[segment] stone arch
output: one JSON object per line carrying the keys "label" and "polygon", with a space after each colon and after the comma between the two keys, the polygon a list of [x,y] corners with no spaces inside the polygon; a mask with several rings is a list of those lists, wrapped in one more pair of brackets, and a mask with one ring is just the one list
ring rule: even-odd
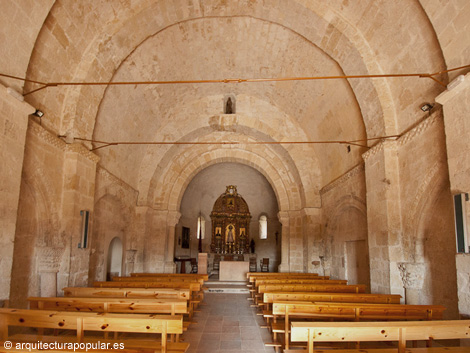
{"label": "stone arch", "polygon": [[338,201],[327,221],[327,230],[324,239],[328,261],[326,267],[330,267],[331,275],[336,278],[345,278],[352,283],[370,284],[370,273],[368,253],[367,211],[365,201],[353,195],[346,195]]}
{"label": "stone arch", "polygon": [[123,204],[122,200],[115,195],[106,193],[97,200],[94,205],[93,226],[92,235],[90,240],[91,256],[90,254],[89,278],[90,282],[97,280],[106,280],[107,264],[109,245],[114,238],[119,238],[122,243],[124,251],[127,243],[127,239],[130,234],[130,216],[128,211],[129,207]]}
{"label": "stone arch", "polygon": [[[419,210],[415,224],[414,237],[412,241],[412,247],[413,253],[411,258],[410,275],[414,280],[410,292],[411,304],[435,304],[444,305],[447,309],[444,315],[444,319],[458,319],[457,276],[455,258],[455,234],[453,212],[453,203],[449,180],[446,176],[435,175],[426,188],[426,192],[422,196],[419,205]],[[420,295],[411,295],[416,290]]]}
{"label": "stone arch", "polygon": [[107,249],[107,257],[106,255],[107,260],[106,273],[107,280],[111,280],[111,276],[121,276],[123,269],[123,243],[120,237],[116,235],[109,243]]}
{"label": "stone arch", "polygon": [[169,175],[161,175],[161,185],[173,185],[168,191],[167,202],[163,203],[170,210],[178,210],[185,189],[194,176],[203,169],[211,165],[221,162],[232,162],[244,164],[254,168],[262,174],[268,181],[271,185],[278,201],[279,210],[298,210],[301,206],[301,191],[300,187],[281,174],[283,172],[288,175],[287,171],[278,170],[266,159],[250,151],[235,149],[220,148],[200,153],[197,151],[193,154],[182,157],[179,160],[184,167],[178,172],[173,169],[169,171]]}

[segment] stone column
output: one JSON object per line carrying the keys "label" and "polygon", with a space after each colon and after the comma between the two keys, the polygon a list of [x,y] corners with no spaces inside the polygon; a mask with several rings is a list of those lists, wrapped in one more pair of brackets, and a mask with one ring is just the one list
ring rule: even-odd
{"label": "stone column", "polygon": [[0,190],[0,259],[1,264],[0,269],[0,301],[9,299],[14,246],[20,189],[23,164],[28,116],[36,111],[33,107],[22,101],[22,96],[18,93],[10,88],[0,85],[0,140],[2,151],[0,154],[0,178],[2,186]]}
{"label": "stone column", "polygon": [[40,291],[39,295],[42,297],[53,297],[57,296],[57,273],[59,272],[61,256],[62,256],[64,249],[60,248],[46,247],[40,247],[37,254],[38,260],[38,270],[40,278]]}
{"label": "stone column", "polygon": [[383,141],[364,154],[367,194],[367,210],[368,236],[370,263],[371,293],[401,293],[403,289],[397,264],[403,258],[401,245],[402,233],[399,169],[397,150],[397,145],[395,141]]}
{"label": "stone column", "polygon": [[166,259],[167,235],[167,221],[168,211],[158,211],[148,208],[142,208],[139,216],[140,220],[144,223],[141,228],[144,230],[141,236],[144,257],[143,262],[143,272],[152,272],[159,273],[163,272]]}
{"label": "stone column", "polygon": [[[470,122],[469,118],[470,114],[470,72],[465,75],[461,75],[454,80],[447,86],[447,90],[440,94],[436,99],[437,102],[443,105],[448,165],[451,190],[452,194],[463,193],[470,193]],[[456,254],[458,295],[459,299],[459,312],[462,317],[470,317],[470,294],[468,290],[469,284],[470,254]],[[470,202],[466,201],[466,215],[467,233],[470,238]]]}
{"label": "stone column", "polygon": [[[77,143],[73,143],[67,145],[64,157],[63,180],[62,219],[62,231],[66,238],[69,244],[69,262],[70,266],[68,271],[69,275],[68,282],[68,286],[86,286],[88,282],[90,247],[86,248],[78,247],[81,241],[82,221],[81,209],[90,211],[90,218],[89,229],[92,230],[96,173],[96,168],[99,158],[82,145]],[[93,233],[89,231],[89,244],[93,239]]]}
{"label": "stone column", "polygon": [[167,236],[167,243],[165,260],[165,264],[164,273],[176,273],[176,265],[174,261],[174,256],[175,252],[174,247],[176,227],[182,214],[177,211],[169,211],[167,219],[167,227],[168,231]]}
{"label": "stone column", "polygon": [[278,215],[279,222],[282,224],[281,243],[281,263],[278,268],[278,272],[290,272],[289,259],[290,250],[289,241],[289,216],[288,212],[279,212]]}

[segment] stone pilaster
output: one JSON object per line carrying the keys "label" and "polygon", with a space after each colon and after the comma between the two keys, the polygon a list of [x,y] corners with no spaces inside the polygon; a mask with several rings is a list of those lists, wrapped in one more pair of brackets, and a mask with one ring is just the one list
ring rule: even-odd
{"label": "stone pilaster", "polygon": [[68,282],[69,286],[86,286],[88,282],[90,248],[82,248],[78,246],[81,241],[82,218],[80,210],[86,210],[90,211],[89,238],[89,242],[93,241],[92,225],[94,202],[96,171],[96,166],[99,160],[97,156],[80,144],[68,144],[64,155],[63,182],[62,225],[65,236],[69,241],[69,254],[70,258],[69,277]]}
{"label": "stone pilaster", "polygon": [[[448,85],[446,90],[436,98],[436,102],[443,104],[448,166],[451,189],[452,193],[470,193],[470,118],[470,73],[458,77]],[[457,254],[456,258],[457,268],[457,278],[459,306],[459,312],[462,317],[470,318],[470,299],[469,284],[470,254]],[[467,227],[467,233],[470,234],[470,202],[466,202],[467,213],[465,214]]]}
{"label": "stone pilaster", "polygon": [[417,305],[421,304],[419,299],[420,297],[420,291],[422,290],[425,276],[426,268],[424,263],[409,263],[401,262],[397,264],[403,284],[405,291],[404,303],[406,304]]}
{"label": "stone pilaster", "polygon": [[33,107],[22,101],[21,95],[10,89],[0,85],[0,143],[2,150],[0,161],[1,166],[0,171],[0,178],[2,185],[0,191],[0,300],[8,300],[10,292],[10,283],[13,259],[14,243],[16,228],[22,171],[24,155],[26,132],[28,124],[28,116],[36,110]]}
{"label": "stone pilaster", "polygon": [[[301,210],[302,218],[303,249],[303,272],[322,272],[320,257],[322,254],[318,246],[321,240],[321,208],[305,208]],[[318,262],[321,265],[317,265]]]}
{"label": "stone pilaster", "polygon": [[383,141],[364,154],[367,192],[367,208],[368,236],[370,263],[371,293],[400,293],[403,289],[397,264],[402,258],[400,254],[400,246],[402,235],[399,168],[396,141]]}
{"label": "stone pilaster", "polygon": [[290,272],[289,259],[290,248],[289,239],[290,230],[289,225],[289,221],[290,221],[289,217],[288,212],[278,212],[278,219],[282,226],[281,243],[281,263],[278,269],[279,272]]}
{"label": "stone pilaster", "polygon": [[165,266],[164,273],[176,273],[176,265],[174,261],[175,250],[174,248],[176,227],[182,214],[177,211],[169,211],[167,219],[167,227],[168,231],[167,236],[167,242],[165,262]]}
{"label": "stone pilaster", "polygon": [[448,161],[451,189],[453,193],[470,192],[470,138],[470,122],[469,118],[470,112],[470,72],[464,76],[460,76],[448,85],[448,89],[441,94],[436,99],[437,102],[443,105],[446,142]]}

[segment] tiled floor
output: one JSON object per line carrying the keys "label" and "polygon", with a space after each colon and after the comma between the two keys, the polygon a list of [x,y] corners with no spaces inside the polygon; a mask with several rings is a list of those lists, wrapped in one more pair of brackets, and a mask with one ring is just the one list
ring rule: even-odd
{"label": "tiled floor", "polygon": [[272,339],[268,330],[258,326],[263,325],[263,320],[261,316],[256,315],[255,309],[250,307],[251,301],[247,301],[247,294],[205,293],[204,304],[199,307],[200,312],[196,313],[193,320],[198,322],[189,326],[188,331],[183,334],[183,339],[191,344],[188,353],[233,353],[248,352],[252,353],[259,352],[274,352],[273,348],[264,346],[264,342],[270,342]]}

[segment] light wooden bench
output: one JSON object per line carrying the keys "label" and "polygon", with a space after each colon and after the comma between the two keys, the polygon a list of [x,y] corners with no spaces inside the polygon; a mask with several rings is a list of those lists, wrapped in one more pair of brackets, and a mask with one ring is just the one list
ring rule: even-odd
{"label": "light wooden bench", "polygon": [[208,281],[210,275],[206,274],[187,274],[173,273],[175,274],[169,273],[131,273],[131,277],[160,277],[181,278],[195,278],[200,279],[201,277],[204,281]]}
{"label": "light wooden bench", "polygon": [[264,276],[268,277],[273,276],[290,275],[309,276],[318,276],[318,274],[316,273],[312,273],[292,272],[247,272],[246,277],[249,278],[252,276]]}
{"label": "light wooden bench", "polygon": [[262,300],[264,293],[269,292],[320,292],[343,293],[365,293],[366,285],[347,285],[325,284],[266,284],[264,285],[259,285],[257,289],[257,293],[255,296],[255,304],[258,305],[258,302]]}
{"label": "light wooden bench", "polygon": [[267,319],[267,323],[269,326],[269,320],[273,317],[271,305],[274,301],[297,301],[320,302],[333,302],[338,303],[342,302],[347,303],[366,303],[389,304],[400,304],[401,295],[383,294],[349,293],[329,293],[307,292],[267,292],[263,294],[263,301],[260,305],[264,307],[261,314],[257,315],[262,315]]}
{"label": "light wooden bench", "polygon": [[450,347],[406,348],[408,341],[427,341],[431,346],[433,340],[462,339],[470,339],[470,320],[453,320],[449,321],[416,321],[394,322],[343,322],[339,323],[303,322],[291,322],[291,338],[293,342],[308,342],[307,350],[285,350],[284,353],[317,352],[323,352],[315,347],[318,343],[333,342],[397,342],[398,348],[391,348],[355,349],[340,349],[331,351],[337,353],[456,353],[470,352],[470,347]]}
{"label": "light wooden bench", "polygon": [[114,282],[197,282],[201,284],[201,287],[204,283],[204,279],[200,278],[184,277],[158,277],[150,276],[146,277],[142,276],[138,276],[136,277],[113,277],[112,280]]}
{"label": "light wooden bench", "polygon": [[191,299],[191,291],[187,288],[147,288],[149,289],[141,288],[105,288],[83,287],[65,287],[63,289],[65,297],[85,297],[108,298],[129,298],[142,299],[146,298],[163,299]]}
{"label": "light wooden bench", "polygon": [[442,319],[445,307],[440,305],[413,305],[391,304],[351,303],[334,303],[330,302],[326,303],[287,301],[289,302],[275,302],[272,304],[273,308],[274,321],[277,317],[284,317],[284,323],[273,322],[272,326],[273,338],[276,339],[275,333],[284,333],[284,343],[287,350],[289,347],[289,325],[291,317],[299,317],[318,320],[336,320],[347,321],[376,320],[380,321],[397,320],[437,320]]}
{"label": "light wooden bench", "polygon": [[29,309],[50,310],[65,311],[88,312],[117,313],[134,313],[157,314],[168,314],[172,315],[181,314],[190,314],[190,308],[187,299],[142,299],[120,298],[91,298],[69,297],[28,297]]}
{"label": "light wooden bench", "polygon": [[[39,341],[50,342],[95,342],[124,343],[125,348],[144,348],[165,352],[184,352],[189,348],[189,343],[173,342],[168,342],[168,334],[180,335],[183,331],[183,321],[182,316],[131,314],[86,313],[40,310],[8,309],[0,309],[0,329],[1,341],[22,342],[35,342]],[[16,326],[43,329],[50,329],[71,330],[76,332],[76,336],[51,336],[24,334],[9,335],[10,326]],[[161,334],[161,341],[154,338],[141,339],[121,337],[117,340],[89,337],[85,337],[85,331]]]}
{"label": "light wooden bench", "polygon": [[347,285],[347,280],[336,280],[304,279],[255,279],[254,285],[250,290],[251,294],[254,299],[258,296],[258,289],[260,285],[267,285],[271,284],[276,285],[301,284],[316,285],[322,284],[335,285]]}
{"label": "light wooden bench", "polygon": [[203,301],[203,293],[201,284],[198,282],[170,282],[162,281],[164,282],[154,281],[149,282],[147,281],[133,281],[121,282],[101,281],[97,281],[93,283],[93,287],[100,288],[188,288],[191,292],[191,298],[195,300],[198,299]]}

